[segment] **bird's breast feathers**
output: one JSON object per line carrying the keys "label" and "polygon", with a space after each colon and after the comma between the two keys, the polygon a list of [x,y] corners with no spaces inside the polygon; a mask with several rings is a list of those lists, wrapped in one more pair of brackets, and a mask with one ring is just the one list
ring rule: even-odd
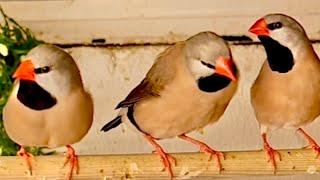
{"label": "bird's breast feathers", "polygon": [[235,92],[237,85],[235,82],[231,82],[227,87],[219,91],[211,93],[205,92],[200,90],[195,82],[190,80],[186,76],[184,80],[175,80],[171,83],[167,85],[163,91],[161,91],[160,96],[139,102],[134,107],[134,117],[137,124],[141,130],[157,138],[165,138],[172,137],[201,128],[210,123],[218,120],[218,119],[223,113],[230,100]]}
{"label": "bird's breast feathers", "polygon": [[276,126],[280,127],[285,126],[293,126],[297,127],[314,120],[315,117],[319,115],[320,111],[320,62],[317,60],[307,60],[305,61],[301,61],[294,66],[292,70],[286,73],[280,73],[272,71],[266,61],[264,64],[259,75],[256,80],[251,89],[251,99],[254,110],[258,120],[261,123],[267,124],[270,126]]}
{"label": "bird's breast feathers", "polygon": [[89,95],[82,90],[74,90],[69,96],[64,99],[58,99],[56,105],[48,109],[42,110],[38,110],[32,109],[24,105],[17,97],[19,87],[16,83],[3,112],[4,124],[9,137],[19,144],[29,146],[40,146],[55,147],[74,143],[80,140],[87,132],[91,126],[93,118],[93,104]]}

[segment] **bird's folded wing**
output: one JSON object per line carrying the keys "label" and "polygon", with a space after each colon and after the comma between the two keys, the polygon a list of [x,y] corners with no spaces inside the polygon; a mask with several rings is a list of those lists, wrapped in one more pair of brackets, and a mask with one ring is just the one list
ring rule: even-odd
{"label": "bird's folded wing", "polygon": [[157,57],[156,61],[149,71],[146,76],[140,84],[131,91],[127,97],[116,106],[116,109],[130,106],[144,99],[152,97],[160,97],[160,91],[164,89],[164,87],[174,79],[175,74],[175,70],[181,59],[182,55],[183,43],[179,43],[174,45],[166,50]]}

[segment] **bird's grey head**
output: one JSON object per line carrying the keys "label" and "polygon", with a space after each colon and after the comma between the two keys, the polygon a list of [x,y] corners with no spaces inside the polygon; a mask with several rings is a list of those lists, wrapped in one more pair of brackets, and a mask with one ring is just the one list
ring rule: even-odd
{"label": "bird's grey head", "polygon": [[260,19],[251,27],[249,31],[261,37],[262,36],[266,36],[271,38],[281,44],[281,45],[286,47],[290,49],[294,55],[298,52],[300,47],[303,46],[310,46],[310,43],[306,34],[302,26],[294,19],[293,18],[283,14],[268,14]]}
{"label": "bird's grey head", "polygon": [[185,54],[187,63],[192,75],[193,75],[196,80],[213,75],[214,74],[218,74],[229,78],[232,80],[236,80],[235,70],[234,63],[232,59],[232,55],[227,43],[219,36],[211,32],[203,32],[193,36],[186,41],[185,48]]}
{"label": "bird's grey head", "polygon": [[80,74],[76,64],[71,56],[66,52],[60,48],[56,46],[47,44],[43,44],[34,48],[27,54],[25,59],[20,65],[14,75],[16,79],[34,81],[43,88],[55,96],[67,96],[71,90],[78,87],[82,87],[82,83]]}

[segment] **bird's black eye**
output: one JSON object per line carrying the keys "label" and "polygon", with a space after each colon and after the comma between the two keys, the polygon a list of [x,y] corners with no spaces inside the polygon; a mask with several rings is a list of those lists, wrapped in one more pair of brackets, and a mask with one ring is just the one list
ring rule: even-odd
{"label": "bird's black eye", "polygon": [[215,66],[210,64],[203,61],[201,61],[201,63],[211,69],[215,69]]}
{"label": "bird's black eye", "polygon": [[268,29],[273,30],[278,29],[282,27],[282,23],[280,22],[276,22],[274,23],[268,24],[267,27]]}
{"label": "bird's black eye", "polygon": [[34,70],[36,74],[48,73],[51,69],[49,66],[45,66],[43,67],[37,68]]}

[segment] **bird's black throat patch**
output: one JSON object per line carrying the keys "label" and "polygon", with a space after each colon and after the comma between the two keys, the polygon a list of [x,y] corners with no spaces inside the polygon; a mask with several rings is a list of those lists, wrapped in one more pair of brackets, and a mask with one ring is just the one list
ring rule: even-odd
{"label": "bird's black throat patch", "polygon": [[224,76],[218,74],[214,74],[206,77],[200,77],[202,78],[198,79],[197,85],[198,83],[198,88],[203,91],[208,92],[215,92],[220,90],[226,87],[230,84],[231,80],[228,78]]}
{"label": "bird's black throat patch", "polygon": [[23,104],[28,107],[34,110],[43,110],[48,109],[54,106],[57,102],[56,98],[54,97],[48,92],[36,83],[37,82],[26,80],[20,80],[20,85],[17,96],[18,100]]}
{"label": "bird's black throat patch", "polygon": [[280,73],[286,73],[290,71],[293,67],[294,63],[294,60],[293,55],[290,49],[282,45],[278,42],[271,38],[267,36],[258,36],[259,39],[263,45],[265,49],[267,56],[268,64],[272,71],[276,71]]}

